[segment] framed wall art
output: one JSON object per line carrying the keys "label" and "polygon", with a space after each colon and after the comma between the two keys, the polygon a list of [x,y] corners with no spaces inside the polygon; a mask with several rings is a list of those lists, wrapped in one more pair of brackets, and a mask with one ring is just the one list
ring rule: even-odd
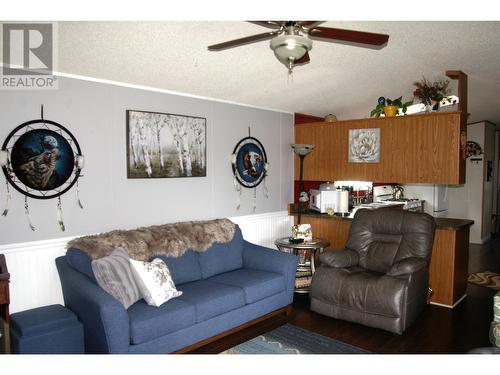
{"label": "framed wall art", "polygon": [[231,156],[231,163],[233,175],[233,184],[237,197],[236,209],[240,210],[241,202],[242,187],[249,188],[253,188],[253,212],[255,212],[257,204],[257,186],[262,183],[265,198],[269,198],[269,191],[266,184],[266,179],[269,169],[269,164],[264,147],[260,141],[250,135],[250,127],[249,130],[249,135],[238,142],[235,147]]}
{"label": "framed wall art", "polygon": [[62,231],[66,229],[63,221],[61,197],[76,184],[77,198],[78,205],[83,208],[79,195],[78,180],[81,176],[81,172],[84,165],[84,158],[77,140],[69,130],[62,125],[54,121],[44,119],[42,105],[41,110],[41,118],[25,122],[11,131],[5,140],[0,151],[0,163],[6,179],[6,201],[2,216],[8,215],[11,196],[9,184],[25,197],[25,212],[30,228],[34,231],[35,227],[31,221],[29,207],[28,198],[46,200],[57,198],[57,216],[59,225]]}
{"label": "framed wall art", "polygon": [[53,121],[42,119],[25,122],[15,128],[7,137],[1,149],[8,154],[8,164],[3,167],[4,174],[10,184],[22,194],[35,199],[49,199],[58,197],[66,192],[76,183],[81,171],[75,166],[81,154],[80,146],[74,136],[63,126]]}
{"label": "framed wall art", "polygon": [[136,110],[126,110],[127,134],[127,178],[165,178],[188,177],[206,177],[206,118],[174,114],[142,111]]}
{"label": "framed wall art", "polygon": [[371,128],[367,129],[349,129],[349,150],[348,161],[351,163],[376,163],[380,162],[380,128]]}
{"label": "framed wall art", "polygon": [[267,166],[267,156],[263,146],[260,141],[253,137],[248,136],[239,141],[233,151],[233,164],[232,162],[233,173],[238,182],[244,187],[249,188],[253,188],[259,185],[266,176]]}

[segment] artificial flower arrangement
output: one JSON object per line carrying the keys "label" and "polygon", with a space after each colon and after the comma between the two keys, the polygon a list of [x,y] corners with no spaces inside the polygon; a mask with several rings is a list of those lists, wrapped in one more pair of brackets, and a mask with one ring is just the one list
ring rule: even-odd
{"label": "artificial flower arrangement", "polygon": [[448,87],[449,83],[449,80],[445,80],[439,79],[432,83],[424,77],[423,77],[421,81],[414,82],[414,85],[416,88],[413,93],[414,97],[418,98],[424,105],[428,106],[432,106],[433,111],[439,109],[439,103],[444,99],[450,100],[447,97],[449,91]]}

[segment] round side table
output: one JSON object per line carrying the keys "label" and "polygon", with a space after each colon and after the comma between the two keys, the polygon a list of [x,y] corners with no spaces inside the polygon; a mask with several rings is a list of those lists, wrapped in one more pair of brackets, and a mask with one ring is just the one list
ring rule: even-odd
{"label": "round side table", "polygon": [[289,241],[289,237],[284,237],[276,240],[275,243],[276,247],[281,251],[296,254],[299,258],[299,263],[297,269],[295,287],[295,293],[310,293],[310,285],[315,269],[315,259],[317,252],[321,252],[330,245],[329,241],[315,237],[310,241],[299,243],[292,243]]}

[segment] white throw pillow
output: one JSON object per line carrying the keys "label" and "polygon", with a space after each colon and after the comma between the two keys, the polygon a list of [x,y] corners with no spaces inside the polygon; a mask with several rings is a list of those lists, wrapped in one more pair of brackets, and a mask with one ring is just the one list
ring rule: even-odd
{"label": "white throw pillow", "polygon": [[134,277],[144,298],[148,305],[155,306],[157,307],[171,299],[182,295],[182,292],[177,290],[175,286],[168,268],[164,261],[156,257],[152,262],[137,261],[130,258],[130,262]]}

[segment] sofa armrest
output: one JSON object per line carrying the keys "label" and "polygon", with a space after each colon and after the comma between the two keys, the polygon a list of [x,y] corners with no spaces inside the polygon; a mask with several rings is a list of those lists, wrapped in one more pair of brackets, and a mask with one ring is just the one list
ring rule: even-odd
{"label": "sofa armrest", "polygon": [[327,266],[334,268],[341,268],[350,267],[358,265],[359,261],[359,256],[357,252],[351,249],[346,249],[338,251],[326,251],[321,253],[320,258],[321,263]]}
{"label": "sofa armrest", "polygon": [[400,276],[405,275],[412,274],[422,269],[427,266],[427,261],[424,259],[412,257],[401,260],[396,263],[394,263],[387,273],[388,276]]}
{"label": "sofa armrest", "polygon": [[83,274],[73,269],[68,263],[64,256],[56,259],[56,264],[60,278],[62,287],[65,305],[77,315],[79,320],[83,323],[85,335],[85,346],[87,352],[96,353],[128,353],[130,338],[128,313],[123,306],[114,298]]}
{"label": "sofa armrest", "polygon": [[298,257],[292,254],[286,253],[276,250],[271,249],[248,242],[244,240],[243,249],[243,267],[248,268],[277,273],[281,274],[285,276],[286,289],[289,291],[294,290],[295,284],[295,279],[298,261]]}

